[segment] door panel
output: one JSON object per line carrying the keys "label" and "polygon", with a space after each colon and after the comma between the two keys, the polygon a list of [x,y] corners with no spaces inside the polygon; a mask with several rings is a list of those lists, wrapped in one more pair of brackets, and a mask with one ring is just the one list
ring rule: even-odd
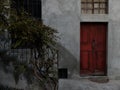
{"label": "door panel", "polygon": [[107,29],[107,23],[81,23],[80,42],[80,74],[83,75],[105,75],[106,73],[106,45]]}
{"label": "door panel", "polygon": [[87,70],[89,67],[88,61],[89,63],[88,58],[89,57],[85,57],[89,55],[88,54],[87,52],[83,52],[82,54],[81,52],[81,59],[85,60],[81,62],[81,64],[82,66],[83,64],[82,69]]}

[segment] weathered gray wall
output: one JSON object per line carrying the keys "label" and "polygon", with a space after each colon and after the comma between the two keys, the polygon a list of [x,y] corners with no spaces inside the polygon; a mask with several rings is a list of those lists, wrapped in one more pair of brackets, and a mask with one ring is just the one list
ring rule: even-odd
{"label": "weathered gray wall", "polygon": [[59,43],[60,54],[59,55],[59,68],[68,68],[68,70],[69,78],[73,78],[80,77],[79,75],[80,67],[79,69],[80,62],[80,58],[79,60],[80,54],[80,22],[108,22],[108,39],[107,46],[108,44],[107,62],[108,62],[107,73],[110,78],[112,78],[115,76],[120,76],[120,34],[119,36],[120,32],[120,8],[119,3],[120,5],[120,0],[109,0],[109,14],[105,15],[104,14],[98,15],[100,14],[88,15],[83,15],[79,12],[81,12],[80,5],[81,0],[43,0],[42,9],[42,14],[43,22],[48,25],[49,25],[58,30],[60,38]]}
{"label": "weathered gray wall", "polygon": [[18,84],[16,84],[12,74],[8,73],[5,73],[2,68],[1,66],[0,68],[0,84],[7,86],[19,88],[21,88],[19,89],[24,88],[24,90],[27,86],[27,83],[25,79],[23,78],[22,77]]}
{"label": "weathered gray wall", "polygon": [[120,0],[114,0],[116,1],[112,0],[109,0],[109,16],[108,14],[109,18],[109,28],[108,32],[109,30],[108,35],[109,35],[108,38],[108,72],[109,76],[115,76],[119,77],[120,75],[120,11],[119,13],[120,9],[120,4],[119,6]]}
{"label": "weathered gray wall", "polygon": [[[21,89],[28,90],[40,90],[40,88],[37,81],[35,80],[33,84],[28,84],[28,83],[26,79],[21,73],[19,81],[18,83],[15,83],[14,74],[13,76],[14,72],[13,74],[13,68],[11,63],[10,65],[12,66],[9,66],[6,68],[10,70],[7,72],[6,73],[3,67],[3,65],[4,64],[0,63],[0,85],[8,86],[9,87]],[[30,50],[28,49],[14,49],[16,50],[11,50],[10,52],[11,56],[12,54],[16,57],[17,57],[19,58],[15,60],[19,60],[24,61],[30,60]],[[0,59],[1,61],[1,57]]]}
{"label": "weathered gray wall", "polygon": [[42,8],[43,6],[42,14],[43,22],[48,25],[49,25],[58,30],[60,38],[62,38],[59,41],[60,52],[59,57],[59,68],[68,68],[69,77],[72,77],[74,73],[79,73],[79,43],[79,39],[80,17],[80,1],[78,0],[43,0],[43,3]]}

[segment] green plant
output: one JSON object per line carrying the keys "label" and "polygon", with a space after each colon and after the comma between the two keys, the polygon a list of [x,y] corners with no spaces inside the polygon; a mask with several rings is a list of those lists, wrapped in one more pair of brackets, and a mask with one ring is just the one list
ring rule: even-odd
{"label": "green plant", "polygon": [[4,0],[0,0],[0,31],[4,30],[4,28],[5,30],[8,25],[8,19],[9,7],[8,2]]}
{"label": "green plant", "polygon": [[[31,51],[31,58],[29,61],[29,63],[25,61],[23,62],[17,60],[13,60],[7,59],[9,61],[6,65],[10,62],[13,66],[14,67],[13,74],[15,78],[16,84],[19,80],[19,78],[21,74],[27,79],[28,83],[30,83],[32,82],[34,77],[36,77],[43,87],[46,88],[46,84],[50,84],[48,85],[51,86],[52,89],[54,85],[54,90],[56,89],[57,83],[57,71],[54,66],[56,62],[57,53],[58,51],[56,46],[57,38],[58,38],[56,35],[57,31],[48,26],[44,25],[43,22],[40,21],[31,16],[22,8],[20,8],[20,10],[12,8],[9,9],[10,14],[9,18],[4,17],[3,21],[5,21],[7,24],[8,25],[4,24],[5,25],[0,24],[1,25],[0,29],[2,27],[6,27],[2,29],[7,29],[7,31],[11,34],[7,36],[15,42],[12,42],[11,46],[16,49],[19,48],[29,48]],[[1,56],[0,58],[5,62],[4,57]],[[6,53],[5,51],[4,55],[8,55]],[[2,8],[1,11],[3,10]],[[4,5],[3,3],[2,5]],[[4,16],[4,14],[2,15]]]}

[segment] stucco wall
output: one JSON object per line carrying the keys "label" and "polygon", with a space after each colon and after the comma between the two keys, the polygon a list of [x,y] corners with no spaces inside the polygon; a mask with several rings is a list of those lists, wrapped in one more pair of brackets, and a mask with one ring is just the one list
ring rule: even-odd
{"label": "stucco wall", "polygon": [[60,38],[61,38],[59,41],[59,64],[59,68],[67,68],[68,70],[69,78],[73,78],[80,77],[79,73],[80,69],[79,67],[80,65],[80,22],[108,22],[108,33],[107,50],[107,73],[110,78],[114,78],[116,76],[120,77],[120,34],[119,36],[120,32],[120,5],[119,7],[120,0],[109,0],[109,14],[105,15],[104,14],[98,15],[99,14],[89,15],[83,15],[79,12],[81,12],[80,5],[81,0],[43,0],[42,5],[42,14],[43,22],[48,25],[58,30]]}
{"label": "stucco wall", "polygon": [[119,13],[120,9],[120,5],[119,7],[120,0],[112,1],[114,0],[109,0],[109,29],[108,36],[109,34],[108,41],[108,67],[109,65],[108,70],[109,77],[110,76],[115,76],[119,77],[120,75],[120,11]]}
{"label": "stucco wall", "polygon": [[[57,29],[59,33],[60,39],[61,37],[60,41],[63,46],[67,49],[69,49],[69,50],[75,57],[79,58],[79,52],[78,48],[74,48],[77,47],[79,47],[79,28],[80,18],[79,1],[75,0],[43,0],[43,4],[42,8],[43,6],[42,15],[43,13],[42,17],[45,24],[46,23],[48,25],[52,26],[52,27]],[[78,33],[78,35],[75,34]]]}
{"label": "stucco wall", "polygon": [[[14,88],[22,89],[27,90],[39,90],[40,87],[39,86],[37,81],[35,80],[33,84],[28,84],[27,80],[26,79],[22,74],[19,76],[19,80],[17,84],[15,81],[14,74],[13,72],[14,68],[13,68],[11,63],[10,62],[9,66],[6,67],[8,71],[6,71],[3,67],[3,63],[0,63],[0,85],[6,86]],[[12,54],[16,57],[17,57],[16,61],[17,60],[25,61],[30,60],[30,50],[28,49],[17,49],[13,50],[7,52],[10,53],[11,56]],[[2,60],[0,57],[0,62]]]}
{"label": "stucco wall", "polygon": [[79,38],[80,18],[80,7],[79,5],[80,1],[78,0],[43,0],[43,6],[42,4],[43,9],[42,10],[42,14],[43,22],[48,25],[49,25],[58,30],[60,39],[59,40],[59,50],[60,48],[59,55],[59,68],[68,68],[69,77],[73,76],[73,74],[78,73],[79,73],[79,43]]}

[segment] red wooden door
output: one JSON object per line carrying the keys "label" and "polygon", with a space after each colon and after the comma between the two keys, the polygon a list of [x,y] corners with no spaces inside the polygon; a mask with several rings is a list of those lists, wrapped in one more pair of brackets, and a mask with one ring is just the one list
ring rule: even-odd
{"label": "red wooden door", "polygon": [[90,22],[92,23],[81,23],[80,42],[80,74],[83,75],[106,75],[106,45],[107,39],[106,41],[107,37],[107,23],[94,23]]}

